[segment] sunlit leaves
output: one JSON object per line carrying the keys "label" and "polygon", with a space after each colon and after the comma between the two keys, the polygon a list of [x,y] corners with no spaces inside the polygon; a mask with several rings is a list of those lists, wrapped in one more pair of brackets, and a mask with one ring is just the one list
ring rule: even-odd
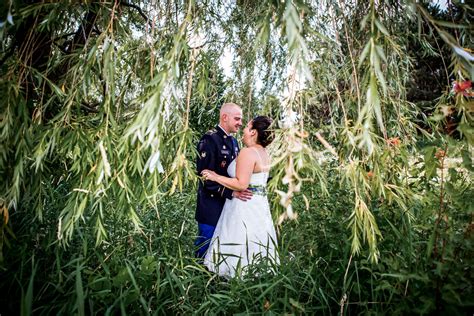
{"label": "sunlit leaves", "polygon": [[[32,195],[37,199],[32,210],[40,220],[53,208],[61,211],[57,224],[58,239],[67,244],[76,233],[92,225],[97,245],[107,240],[110,220],[128,220],[138,233],[143,227],[139,210],[155,209],[161,196],[192,188],[197,181],[193,165],[196,138],[216,123],[218,107],[224,101],[234,101],[242,105],[248,118],[257,113],[269,114],[282,123],[275,125],[278,137],[274,144],[275,162],[272,189],[277,195],[276,204],[283,208],[287,217],[295,217],[298,211],[293,204],[306,184],[326,185],[321,162],[331,158],[338,164],[327,171],[343,174],[354,198],[347,215],[352,232],[353,252],[359,252],[367,242],[373,260],[377,259],[377,244],[380,237],[377,227],[376,201],[396,204],[404,213],[409,192],[406,185],[407,174],[402,166],[409,165],[408,147],[416,140],[413,106],[404,100],[411,66],[405,39],[408,9],[423,15],[453,49],[453,71],[459,80],[466,80],[470,74],[471,52],[445,29],[454,25],[432,19],[416,4],[409,2],[407,8],[373,0],[367,3],[327,2],[316,5],[298,1],[224,2],[215,7],[199,1],[158,5],[145,1],[132,8],[118,2],[66,4],[62,2],[32,4],[12,11],[13,25],[7,22],[2,30],[3,47],[10,47],[21,54],[2,53],[3,71],[0,92],[4,101],[0,115],[0,171],[5,181],[1,197],[12,211]],[[457,131],[472,141],[472,101],[466,95],[445,99],[463,114]],[[223,53],[233,51],[233,78],[225,78],[219,63]],[[25,23],[31,41],[14,32]],[[51,202],[53,194],[59,187],[65,198]],[[311,109],[312,105],[326,112],[327,122]],[[437,47],[426,42],[423,46],[432,54],[438,54]],[[313,203],[304,196],[306,208]],[[468,27],[454,27],[462,33]]]}
{"label": "sunlit leaves", "polygon": [[312,80],[312,75],[308,67],[309,55],[308,49],[302,34],[302,24],[301,19],[304,11],[299,12],[298,9],[292,1],[286,1],[286,7],[283,19],[286,23],[284,29],[286,34],[286,38],[290,55],[290,60],[292,67],[295,67],[307,80]]}

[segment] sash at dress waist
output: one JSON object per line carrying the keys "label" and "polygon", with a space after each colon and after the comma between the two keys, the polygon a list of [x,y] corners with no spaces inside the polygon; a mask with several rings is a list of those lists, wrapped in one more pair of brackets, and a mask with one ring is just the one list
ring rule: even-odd
{"label": "sash at dress waist", "polygon": [[250,184],[248,187],[249,190],[253,192],[253,194],[258,195],[266,196],[266,187],[262,185],[254,185]]}

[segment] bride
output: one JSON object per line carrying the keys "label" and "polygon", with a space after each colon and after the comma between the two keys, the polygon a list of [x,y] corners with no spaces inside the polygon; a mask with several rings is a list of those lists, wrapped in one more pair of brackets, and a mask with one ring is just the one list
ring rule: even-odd
{"label": "bride", "polygon": [[271,118],[264,116],[258,116],[249,122],[243,133],[243,141],[246,147],[240,151],[239,156],[228,166],[228,173],[231,178],[219,175],[210,170],[203,170],[202,174],[205,180],[215,181],[228,188],[237,191],[241,191],[249,188],[253,193],[252,200],[244,201],[238,199],[226,200],[223,210],[218,222],[208,250],[204,259],[204,263],[209,270],[226,277],[245,274],[249,264],[261,262],[277,263],[278,259],[276,251],[276,235],[271,216],[268,201],[266,195],[266,185],[269,173],[270,159],[265,147],[271,143],[274,137],[272,132],[269,128],[272,122]]}

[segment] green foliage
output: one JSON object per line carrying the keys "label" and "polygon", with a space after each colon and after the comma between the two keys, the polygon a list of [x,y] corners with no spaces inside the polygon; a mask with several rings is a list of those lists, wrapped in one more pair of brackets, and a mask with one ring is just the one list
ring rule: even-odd
{"label": "green foliage", "polygon": [[[474,194],[466,174],[456,172],[454,165],[446,175],[445,208],[439,221],[439,199],[442,189],[434,177],[413,181],[414,197],[407,206],[412,214],[401,214],[394,205],[375,199],[372,204],[384,238],[380,244],[380,261],[376,265],[361,257],[351,256],[349,238],[351,233],[344,227],[347,222],[347,205],[351,203],[350,187],[337,175],[326,175],[331,195],[323,195],[318,186],[310,187],[303,192],[309,199],[309,210],[301,212],[297,221],[288,221],[278,228],[281,263],[274,276],[258,265],[245,279],[223,280],[208,272],[193,259],[193,241],[196,230],[193,218],[195,195],[191,192],[161,199],[154,209],[144,209],[138,212],[144,224],[140,233],[133,230],[131,221],[117,219],[106,222],[112,242],[96,247],[94,235],[84,229],[74,238],[66,249],[56,242],[56,232],[50,228],[59,210],[49,212],[41,224],[26,210],[17,213],[12,219],[17,236],[17,247],[7,248],[1,287],[9,290],[9,296],[2,299],[2,312],[14,311],[20,305],[36,314],[69,313],[100,314],[227,313],[315,313],[334,314],[341,310],[345,313],[393,313],[397,314],[446,312],[463,313],[474,306],[472,282],[473,255],[471,212],[466,213]],[[413,176],[425,172],[428,167],[418,162],[410,172]],[[305,200],[297,196],[294,201],[295,207],[304,208]]]}
{"label": "green foliage", "polygon": [[[1,288],[10,294],[1,304],[5,312],[98,314],[233,313],[418,313],[463,312],[472,307],[473,223],[472,159],[474,134],[472,90],[458,88],[472,78],[472,7],[458,2],[443,12],[415,0],[402,3],[373,1],[365,2],[337,1],[314,4],[297,1],[196,1],[156,3],[149,1],[127,2],[7,1],[0,6],[0,178],[0,246]],[[216,124],[218,108],[225,100],[240,103],[248,120],[255,114],[270,114],[275,120],[276,140],[270,149],[274,157],[273,178],[269,185],[274,216],[278,224],[282,263],[274,276],[257,266],[253,278],[225,281],[205,271],[192,257],[194,232],[195,144],[200,135]],[[233,54],[231,77],[225,76],[219,59],[230,50]],[[429,73],[421,65],[428,62],[435,64]],[[424,81],[437,81],[434,88]],[[450,79],[459,85],[451,89]],[[418,87],[431,93],[418,93]]]}

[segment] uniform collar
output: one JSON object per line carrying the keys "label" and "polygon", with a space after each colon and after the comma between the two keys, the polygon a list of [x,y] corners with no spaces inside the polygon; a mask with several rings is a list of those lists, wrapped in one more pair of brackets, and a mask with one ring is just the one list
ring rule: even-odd
{"label": "uniform collar", "polygon": [[226,132],[225,129],[224,129],[218,124],[216,128],[216,129],[221,131],[222,132],[227,136],[232,136]]}

